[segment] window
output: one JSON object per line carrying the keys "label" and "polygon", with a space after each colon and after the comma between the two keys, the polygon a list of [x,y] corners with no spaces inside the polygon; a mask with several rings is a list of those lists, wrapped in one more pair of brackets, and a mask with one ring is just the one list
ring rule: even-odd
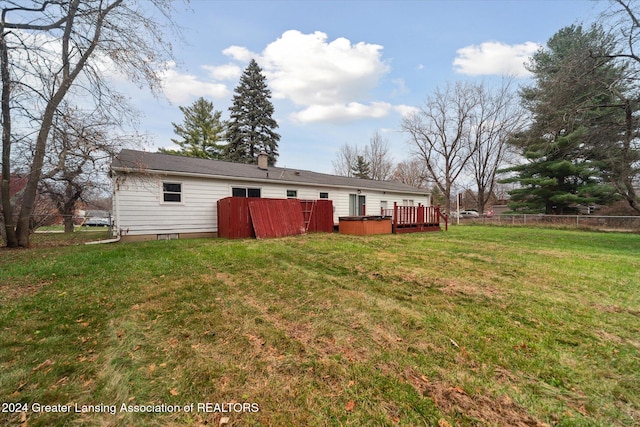
{"label": "window", "polygon": [[402,201],[404,206],[414,206],[414,200],[412,199],[403,199],[403,201]]}
{"label": "window", "polygon": [[297,198],[297,190],[287,190],[286,192],[287,198]]}
{"label": "window", "polygon": [[320,192],[319,194],[319,198],[322,199],[328,199],[329,197],[329,193],[327,192]]}
{"label": "window", "polygon": [[260,198],[261,196],[261,190],[262,189],[258,188],[233,187],[232,188],[232,196],[235,197],[239,197]]}
{"label": "window", "polygon": [[382,200],[381,202],[380,200],[380,205],[381,209],[382,209],[386,210],[388,206],[388,205],[387,201]]}
{"label": "window", "polygon": [[176,183],[164,182],[162,183],[163,189],[163,202],[171,202],[180,203],[182,200],[181,196],[182,192],[181,183]]}

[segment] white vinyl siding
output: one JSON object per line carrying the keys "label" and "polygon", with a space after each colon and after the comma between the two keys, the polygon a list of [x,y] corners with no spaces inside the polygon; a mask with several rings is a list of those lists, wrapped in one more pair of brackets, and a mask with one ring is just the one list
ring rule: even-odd
{"label": "white vinyl siding", "polygon": [[[349,215],[349,194],[356,194],[356,189],[341,188],[308,184],[275,183],[248,181],[237,179],[222,180],[196,177],[168,176],[157,177],[128,174],[124,176],[116,174],[115,179],[114,211],[117,229],[124,235],[142,235],[188,233],[217,232],[217,200],[232,196],[232,187],[259,188],[262,198],[283,198],[289,189],[296,191],[297,197],[302,200],[318,200],[320,193],[327,193],[334,206],[334,223],[338,224],[338,217]],[[430,205],[429,195],[400,193],[378,190],[362,190],[360,195],[365,198],[367,215],[380,215],[381,201],[387,201],[388,209],[392,209],[395,202],[401,205],[404,200],[412,199],[417,204]],[[163,183],[181,183],[181,202],[164,202]]]}

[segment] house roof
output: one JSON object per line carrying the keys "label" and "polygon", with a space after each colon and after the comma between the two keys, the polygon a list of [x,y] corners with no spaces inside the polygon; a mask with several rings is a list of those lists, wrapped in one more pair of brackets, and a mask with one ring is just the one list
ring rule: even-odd
{"label": "house roof", "polygon": [[255,181],[278,183],[291,183],[303,185],[314,185],[332,187],[345,187],[361,189],[367,189],[425,195],[428,191],[397,182],[370,180],[326,174],[303,170],[269,166],[267,170],[261,169],[256,165],[197,158],[175,155],[124,149],[112,160],[111,170],[115,172],[133,172],[156,173],[178,175],[189,175],[216,178],[237,178]]}

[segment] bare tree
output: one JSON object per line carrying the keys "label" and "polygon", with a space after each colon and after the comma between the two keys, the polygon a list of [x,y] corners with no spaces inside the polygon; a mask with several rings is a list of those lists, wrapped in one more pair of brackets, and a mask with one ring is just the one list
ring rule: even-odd
{"label": "bare tree", "polygon": [[339,148],[336,159],[332,162],[333,166],[334,174],[341,176],[352,177],[353,175],[353,166],[356,162],[357,158],[360,154],[357,146],[353,146],[345,143]]}
{"label": "bare tree", "polygon": [[405,160],[397,164],[391,176],[391,180],[399,182],[418,188],[428,188],[428,171],[424,162],[419,159]]}
{"label": "bare tree", "polygon": [[[153,90],[159,88],[159,66],[172,57],[171,45],[164,40],[165,28],[159,19],[164,19],[171,25],[172,5],[171,0],[155,0],[137,3],[120,0],[89,0],[51,1],[40,0],[31,2],[31,7],[25,6],[23,1],[4,1],[0,16],[0,73],[2,77],[1,111],[2,115],[2,202],[7,246],[28,246],[30,233],[29,223],[34,207],[55,115],[64,99],[80,99],[98,104],[112,92],[104,74],[106,69],[117,70],[139,84],[144,83]],[[12,146],[19,142],[14,124],[33,130],[33,155],[30,162],[29,177],[21,202],[21,206],[15,222],[13,206],[6,194],[9,187]],[[23,135],[30,135],[29,131],[23,131]]]}
{"label": "bare tree", "polygon": [[369,143],[364,150],[364,158],[369,163],[371,180],[387,180],[390,178],[393,167],[393,160],[390,156],[389,145],[388,139],[382,137],[378,131],[375,131],[370,139]]}
{"label": "bare tree", "polygon": [[427,99],[420,111],[404,118],[401,129],[409,135],[409,142],[415,153],[424,163],[431,179],[444,195],[446,212],[450,212],[451,202],[451,192],[453,185],[465,168],[469,160],[477,150],[477,141],[473,136],[471,128],[479,101],[480,86],[459,82],[454,85],[449,84],[443,89],[438,88],[432,97]]}
{"label": "bare tree", "polygon": [[65,104],[60,114],[56,115],[46,156],[39,188],[39,196],[47,198],[53,203],[64,222],[65,232],[73,232],[74,228],[73,216],[78,202],[88,202],[109,190],[109,182],[106,174],[109,161],[123,147],[132,143],[136,136],[118,135],[118,127],[125,122],[125,118],[119,119],[107,115],[101,110],[85,112]]}
{"label": "bare tree", "polygon": [[525,123],[525,113],[521,107],[518,95],[512,89],[513,79],[505,78],[500,86],[493,90],[483,85],[478,87],[478,101],[470,122],[472,136],[476,149],[469,158],[468,169],[473,175],[477,187],[476,200],[478,211],[482,214],[495,186],[497,171],[503,166],[512,148],[508,143],[510,136],[522,129]]}
{"label": "bare tree", "polygon": [[389,141],[381,136],[379,132],[375,131],[368,144],[363,149],[356,145],[345,144],[341,146],[333,163],[333,167],[335,175],[353,177],[354,175],[354,170],[357,166],[359,161],[366,163],[368,166],[367,178],[375,180],[389,180],[393,169],[393,160],[390,156]]}

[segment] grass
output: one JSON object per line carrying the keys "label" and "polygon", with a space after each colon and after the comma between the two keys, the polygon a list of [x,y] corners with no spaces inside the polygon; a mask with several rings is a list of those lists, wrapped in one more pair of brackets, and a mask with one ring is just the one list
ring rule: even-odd
{"label": "grass", "polygon": [[[474,226],[452,228],[449,232],[365,237],[321,234],[270,240],[183,240],[92,246],[58,246],[46,241],[29,250],[0,250],[0,403],[26,403],[28,412],[0,412],[0,424],[34,426],[69,425],[111,426],[218,425],[421,425],[640,426],[640,235],[630,234]],[[155,414],[123,411],[121,406],[154,405]],[[82,413],[52,412],[76,406],[102,405]],[[168,412],[169,405],[179,405],[180,412]],[[34,412],[34,404],[53,406]]]}

